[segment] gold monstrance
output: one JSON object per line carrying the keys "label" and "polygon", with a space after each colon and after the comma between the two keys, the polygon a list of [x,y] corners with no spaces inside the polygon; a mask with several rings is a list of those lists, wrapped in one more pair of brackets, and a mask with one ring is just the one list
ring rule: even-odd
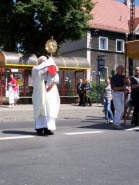
{"label": "gold monstrance", "polygon": [[56,52],[57,48],[57,43],[54,39],[53,41],[53,37],[51,37],[51,39],[47,41],[45,45],[45,49],[46,49],[48,53],[51,53],[51,55]]}

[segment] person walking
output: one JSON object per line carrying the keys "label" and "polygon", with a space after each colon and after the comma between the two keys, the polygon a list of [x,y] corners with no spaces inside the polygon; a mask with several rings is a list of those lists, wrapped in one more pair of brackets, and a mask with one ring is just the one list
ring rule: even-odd
{"label": "person walking", "polygon": [[131,90],[130,77],[126,77],[127,79],[126,87],[127,89],[125,95],[126,95],[125,100],[125,115],[124,116],[126,117],[123,117],[129,119],[129,117],[131,113],[132,108],[131,101]]}
{"label": "person walking", "polygon": [[131,77],[130,82],[131,80],[131,92],[132,106],[134,107],[133,116],[131,123],[131,124],[135,124],[133,125],[138,126],[139,124],[139,68],[137,65],[134,69],[135,74]]}
{"label": "person walking", "polygon": [[13,75],[14,74],[10,74],[10,79],[8,84],[9,86],[9,106],[7,107],[12,108],[14,108],[15,107],[14,102],[15,104],[14,99],[14,97],[16,89],[16,80]]}
{"label": "person walking", "polygon": [[60,106],[60,98],[57,86],[59,83],[59,77],[58,73],[57,73],[59,69],[57,67],[54,62],[52,57],[50,58],[40,65],[39,65],[37,69],[39,70],[43,69],[42,70],[46,68],[47,69],[47,73],[45,73],[44,79],[46,83],[46,93],[47,99],[46,103],[47,109],[47,128],[44,128],[44,134],[53,135],[54,133],[52,131],[56,130],[56,118],[57,118]]}
{"label": "person walking", "polygon": [[110,79],[108,78],[105,79],[105,84],[104,88],[102,92],[103,100],[104,109],[105,113],[105,118],[107,125],[109,122],[109,117],[110,119],[110,123],[113,123],[114,117],[113,119],[113,114],[111,108],[112,93],[110,82]]}
{"label": "person walking", "polygon": [[[53,132],[50,130],[54,130],[56,129],[55,120],[58,114],[60,103],[59,95],[57,91],[58,91],[56,85],[59,79],[58,77],[56,64],[54,62],[52,58],[48,59],[44,56],[41,56],[38,60],[38,66],[34,66],[32,69],[33,85],[33,91],[32,98],[34,114],[34,119],[35,121],[34,126],[36,131],[38,135],[53,135]],[[46,75],[47,77],[47,90],[45,86],[45,85]],[[56,102],[56,98],[58,99]]]}
{"label": "person walking", "polygon": [[125,86],[126,80],[126,79],[123,74],[124,70],[124,67],[122,65],[118,65],[116,69],[117,73],[118,74],[113,75],[111,78],[111,83],[112,91],[113,101],[115,109],[115,113],[114,118],[113,128],[118,129],[122,129],[121,125],[121,121],[124,111],[124,91],[126,88],[126,84]]}
{"label": "person walking", "polygon": [[79,79],[79,81],[77,85],[77,93],[79,96],[79,106],[83,106],[83,84],[82,79]]}
{"label": "person walking", "polygon": [[[111,110],[113,114],[114,117],[115,111],[115,110],[113,102],[113,97],[111,100]],[[109,79],[111,83],[111,77],[113,76],[109,76]],[[109,119],[110,117],[109,112],[108,114]]]}

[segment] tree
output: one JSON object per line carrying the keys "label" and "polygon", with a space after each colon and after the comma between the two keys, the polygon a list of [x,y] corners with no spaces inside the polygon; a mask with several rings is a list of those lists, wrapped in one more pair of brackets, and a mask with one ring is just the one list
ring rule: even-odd
{"label": "tree", "polygon": [[45,44],[48,39],[50,39],[52,35],[57,42],[59,47],[61,43],[67,41],[72,41],[82,39],[86,32],[89,27],[88,21],[92,19],[90,12],[93,8],[95,4],[90,0],[21,0],[17,0],[14,3],[13,0],[0,0],[0,43],[5,51],[18,52],[26,53],[28,52],[37,54],[41,54],[45,53]]}

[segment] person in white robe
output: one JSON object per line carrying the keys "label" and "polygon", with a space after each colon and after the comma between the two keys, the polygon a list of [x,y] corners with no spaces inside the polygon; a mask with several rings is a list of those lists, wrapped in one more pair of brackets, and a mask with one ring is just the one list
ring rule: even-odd
{"label": "person in white robe", "polygon": [[[54,98],[55,100],[55,93],[57,98],[58,97],[59,97],[58,89],[57,88],[56,83],[59,82],[58,74],[53,74],[55,75],[51,78],[53,79],[51,85],[50,82],[47,67],[52,65],[55,66],[56,66],[52,58],[51,58],[47,60],[45,56],[41,56],[38,60],[38,66],[34,66],[32,70],[33,84],[33,93],[32,97],[34,113],[35,127],[36,130],[38,135],[44,135],[42,134],[49,135],[53,135],[53,132],[50,130],[55,130],[56,128],[55,121],[55,117],[56,119],[58,114],[60,103],[60,97],[58,100],[58,104],[52,111],[52,103],[49,98],[51,98],[49,96],[50,92],[54,92],[54,89],[56,89],[55,91]],[[46,76],[47,77],[49,82],[49,86],[47,83],[47,91],[46,89],[44,81],[44,76],[46,80]],[[54,103],[53,106],[54,107],[55,107]],[[54,112],[56,113],[51,113]]]}
{"label": "person in white robe", "polygon": [[[47,101],[46,102],[47,118],[47,128],[44,129],[44,134],[53,135],[54,133],[52,131],[56,130],[56,118],[57,118],[60,106],[60,99],[58,90],[57,85],[58,83],[59,85],[59,77],[58,72],[57,74],[58,69],[56,65],[53,60],[53,58],[50,58],[44,62],[37,67],[38,70],[47,70],[47,73],[45,73],[44,79],[46,82],[46,97]],[[56,67],[56,71],[53,74],[49,72],[47,68],[49,66],[54,66]]]}
{"label": "person in white robe", "polygon": [[[34,117],[35,122],[34,127],[38,135],[41,135],[43,132],[43,128],[46,127],[47,127],[46,116],[47,118],[46,103],[46,93],[44,81],[44,73],[47,71],[37,70],[37,67],[39,66],[34,66],[32,69],[33,86],[32,103],[33,103]],[[43,57],[38,60],[38,64],[40,64],[46,60],[46,57]]]}

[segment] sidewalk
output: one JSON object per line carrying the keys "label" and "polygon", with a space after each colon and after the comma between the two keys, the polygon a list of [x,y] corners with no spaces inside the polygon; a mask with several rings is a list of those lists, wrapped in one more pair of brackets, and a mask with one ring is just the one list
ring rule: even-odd
{"label": "sidewalk", "polygon": [[[103,108],[104,107],[100,104],[93,104],[92,107],[87,107],[89,106],[83,107],[79,106],[76,104],[62,104],[60,105],[60,109],[57,120],[58,119],[85,119],[90,116],[103,117],[104,117],[104,113],[102,112]],[[8,106],[4,105],[0,106],[0,122],[19,122],[34,121],[33,114],[33,108],[32,104],[25,104],[23,105],[18,105],[14,108],[8,108]]]}

